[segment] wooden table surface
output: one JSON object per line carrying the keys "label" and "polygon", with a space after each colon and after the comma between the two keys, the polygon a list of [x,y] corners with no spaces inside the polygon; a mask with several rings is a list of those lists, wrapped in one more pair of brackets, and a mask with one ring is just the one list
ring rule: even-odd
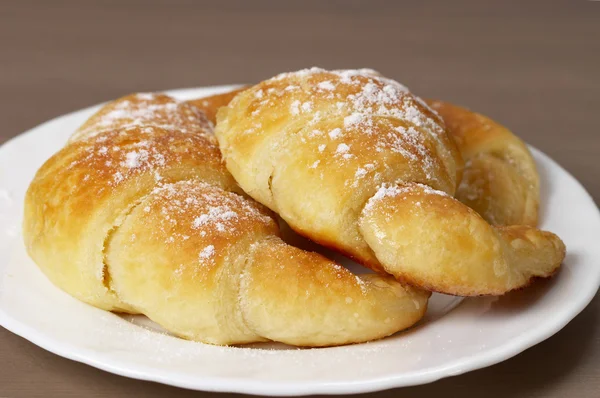
{"label": "wooden table surface", "polygon": [[[205,2],[153,1],[0,1],[0,143],[52,117],[132,92],[232,83],[255,82],[281,72],[316,65],[328,68],[370,67],[401,81],[421,96],[445,99],[468,106],[495,118],[555,159],[583,183],[598,203],[600,199],[600,162],[596,159],[600,148],[600,2],[576,0],[560,2],[542,1],[489,2],[469,1],[412,2],[356,1],[209,1]],[[485,369],[422,386],[369,394],[373,397],[409,396],[414,397],[600,397],[600,300],[598,295],[589,307],[558,334],[510,360]],[[129,396],[212,397],[218,394],[195,392],[120,377],[55,356],[0,328],[0,397],[72,397]]]}

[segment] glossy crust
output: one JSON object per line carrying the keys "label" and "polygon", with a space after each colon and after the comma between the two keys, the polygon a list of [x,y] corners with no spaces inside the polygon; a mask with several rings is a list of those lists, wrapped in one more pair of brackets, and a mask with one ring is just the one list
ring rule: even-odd
{"label": "glossy crust", "polygon": [[526,145],[509,130],[485,116],[455,105],[440,101],[428,100],[428,104],[441,115],[465,162],[463,178],[456,192],[456,198],[475,210],[490,223],[496,225],[525,225],[536,226],[538,222],[539,192],[539,178],[534,161]]}
{"label": "glossy crust", "polygon": [[[275,77],[244,91],[218,112],[216,134],[228,168],[245,192],[280,215],[293,229],[317,242],[321,242],[353,257],[373,269],[390,273],[397,278],[431,290],[458,295],[497,295],[527,284],[530,278],[548,276],[559,267],[565,253],[564,245],[555,235],[530,228],[521,229],[518,239],[499,228],[493,228],[476,213],[453,198],[462,165],[462,161],[439,116],[404,87],[369,70],[330,71],[314,68]],[[404,196],[387,196],[386,191],[415,186],[426,187],[416,195],[428,203],[436,203],[423,212],[421,200],[403,203]],[[368,202],[376,209],[374,199],[382,197],[381,213],[367,212]],[[436,192],[435,201],[430,200],[431,192]]]}
{"label": "glossy crust", "polygon": [[[205,118],[192,119],[185,105],[160,95],[130,95],[107,105],[79,131],[86,133],[75,138],[40,168],[26,193],[23,232],[28,253],[53,283],[76,298],[103,309],[145,314],[179,337],[215,344],[237,344],[270,340],[306,346],[321,346],[361,342],[384,337],[414,324],[425,312],[429,293],[402,285],[389,276],[357,276],[324,257],[289,246],[280,239],[278,225],[268,210],[244,196],[225,167],[213,138],[202,132],[211,130]],[[147,112],[141,122],[127,114],[126,109]],[[116,115],[122,118],[122,125],[114,121]],[[190,131],[195,122],[198,128],[196,132]],[[103,131],[96,134],[94,123]]]}

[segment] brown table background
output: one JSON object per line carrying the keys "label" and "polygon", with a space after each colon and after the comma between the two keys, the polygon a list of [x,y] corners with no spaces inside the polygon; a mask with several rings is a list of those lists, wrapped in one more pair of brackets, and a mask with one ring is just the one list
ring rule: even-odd
{"label": "brown table background", "polygon": [[[573,0],[568,2],[532,1],[509,2],[445,1],[436,2],[332,1],[279,2],[275,1],[142,2],[132,1],[0,1],[0,142],[55,116],[132,92],[258,81],[280,72],[316,65],[328,68],[370,67],[399,80],[421,96],[445,99],[466,105],[499,120],[559,162],[585,185],[598,203],[600,199],[600,162],[596,159],[600,148],[600,2]],[[418,397],[600,397],[600,300],[598,296],[586,310],[557,335],[510,360],[488,368],[427,385],[367,395],[371,397],[413,396]],[[219,394],[187,391],[162,385],[123,378],[55,356],[0,328],[0,397],[71,397],[130,396],[215,397]]]}

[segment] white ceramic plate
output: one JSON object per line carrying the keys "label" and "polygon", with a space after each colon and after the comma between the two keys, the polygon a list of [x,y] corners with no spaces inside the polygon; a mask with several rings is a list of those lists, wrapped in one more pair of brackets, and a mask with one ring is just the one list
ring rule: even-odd
{"label": "white ceramic plate", "polygon": [[[541,227],[558,233],[568,246],[568,254],[560,273],[550,280],[542,281],[527,289],[498,298],[481,298],[461,299],[439,295],[433,295],[427,316],[418,326],[381,341],[344,347],[317,349],[297,349],[280,345],[256,345],[249,348],[217,347],[186,341],[170,336],[143,317],[123,317],[91,307],[72,298],[53,286],[26,255],[20,232],[23,196],[37,168],[63,145],[69,135],[88,117],[97,110],[96,106],[49,121],[6,143],[0,150],[0,325],[42,347],[59,355],[121,375],[194,389],[273,395],[298,395],[318,393],[342,394],[364,392],[425,383],[491,365],[507,359],[556,333],[580,312],[592,299],[600,284],[600,214],[592,199],[575,179],[553,161],[537,150],[533,150],[542,180]],[[212,94],[229,87],[208,88],[172,91],[173,95],[185,100]]]}

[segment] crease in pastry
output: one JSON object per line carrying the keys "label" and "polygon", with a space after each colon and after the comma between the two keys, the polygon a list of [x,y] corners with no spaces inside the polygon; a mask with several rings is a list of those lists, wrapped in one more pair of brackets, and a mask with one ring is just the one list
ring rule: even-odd
{"label": "crease in pastry", "polygon": [[[115,234],[124,221],[133,211],[138,206],[139,206],[148,195],[143,195],[140,199],[136,200],[134,204],[125,210],[124,214],[116,219],[114,224],[111,229],[109,229],[104,240],[102,252],[103,265],[102,270],[102,282],[108,291],[117,296],[119,295],[117,293],[114,289],[112,283],[112,278],[110,270],[110,266],[108,262],[107,255],[111,242]],[[127,305],[127,308],[116,308],[115,311],[121,310],[125,312],[136,312],[131,306]],[[121,302],[123,298],[118,297]]]}

